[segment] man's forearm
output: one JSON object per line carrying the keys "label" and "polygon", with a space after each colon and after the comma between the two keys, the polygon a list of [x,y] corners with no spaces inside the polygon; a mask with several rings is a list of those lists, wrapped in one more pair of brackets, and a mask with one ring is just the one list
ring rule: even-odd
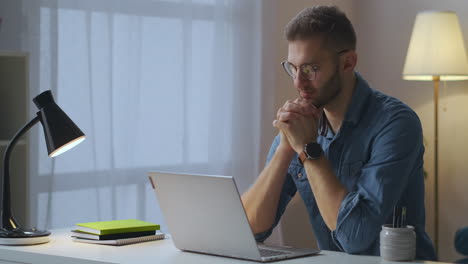
{"label": "man's forearm", "polygon": [[348,191],[340,182],[334,172],[328,160],[323,156],[317,160],[307,160],[305,163],[305,168],[307,176],[320,212],[326,224],[331,231],[336,229],[339,210],[342,202]]}
{"label": "man's forearm", "polygon": [[273,225],[275,218],[282,188],[283,186],[289,165],[294,155],[294,152],[277,149],[271,160],[261,173],[252,187],[242,195],[242,200],[249,221],[254,234],[257,234],[268,230]]}

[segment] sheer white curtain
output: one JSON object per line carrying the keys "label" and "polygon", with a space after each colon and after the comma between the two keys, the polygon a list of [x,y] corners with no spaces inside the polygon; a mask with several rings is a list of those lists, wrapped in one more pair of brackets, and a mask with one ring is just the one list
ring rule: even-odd
{"label": "sheer white curtain", "polygon": [[25,31],[22,37],[24,48],[31,52],[31,98],[43,90],[51,89],[59,105],[86,134],[87,138],[81,145],[54,159],[47,157],[42,131],[36,127],[30,155],[30,221],[39,227],[53,228],[71,226],[78,222],[103,220],[134,217],[160,223],[165,227],[155,196],[148,183],[147,171],[154,170],[229,175],[233,175],[241,191],[245,190],[258,174],[264,161],[260,160],[263,121],[262,113],[272,113],[273,91],[266,92],[262,76],[266,67],[262,62],[262,28],[265,23],[265,2],[246,0],[207,0],[177,1],[133,0],[23,0],[23,12],[26,19]]}

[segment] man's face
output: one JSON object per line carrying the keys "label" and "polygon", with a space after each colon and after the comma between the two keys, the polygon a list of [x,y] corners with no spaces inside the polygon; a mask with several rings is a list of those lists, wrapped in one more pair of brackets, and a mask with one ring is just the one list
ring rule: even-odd
{"label": "man's face", "polygon": [[340,93],[342,85],[341,79],[339,73],[339,57],[336,52],[326,48],[322,43],[322,38],[318,37],[310,39],[290,41],[288,45],[288,61],[298,67],[304,64],[310,64],[316,72],[314,80],[308,80],[304,74],[299,73],[294,80],[294,85],[299,94],[302,98],[311,100],[316,107],[321,107],[325,106],[333,100]]}

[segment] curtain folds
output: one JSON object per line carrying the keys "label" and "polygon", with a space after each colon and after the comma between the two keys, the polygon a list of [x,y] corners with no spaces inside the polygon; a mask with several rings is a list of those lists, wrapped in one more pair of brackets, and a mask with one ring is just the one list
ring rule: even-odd
{"label": "curtain folds", "polygon": [[265,131],[264,114],[268,115],[268,124],[273,116],[274,91],[270,88],[274,66],[265,64],[263,35],[266,12],[271,5],[263,1],[233,0],[161,1],[149,0],[81,0],[22,0],[23,14],[26,18],[22,37],[23,49],[30,51],[30,98],[44,90],[52,89],[58,103],[88,137],[82,144],[53,160],[47,156],[42,132],[37,128],[31,139],[30,164],[30,222],[41,228],[54,228],[72,226],[78,222],[131,218],[137,218],[160,223],[166,228],[155,197],[147,178],[147,171],[165,171],[228,175],[234,176],[241,193],[248,187],[258,174],[264,162],[259,155],[269,147],[263,146]]}

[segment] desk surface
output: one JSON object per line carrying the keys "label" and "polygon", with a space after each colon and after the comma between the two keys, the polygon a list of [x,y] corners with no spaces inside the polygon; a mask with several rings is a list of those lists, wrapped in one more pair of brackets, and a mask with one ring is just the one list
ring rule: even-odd
{"label": "desk surface", "polygon": [[[198,263],[208,264],[231,263],[259,263],[254,262],[186,252],[181,251],[174,247],[171,239],[167,239],[123,246],[113,246],[89,244],[72,242],[69,233],[69,229],[59,229],[57,230],[52,230],[51,241],[45,244],[32,246],[0,246],[0,263],[7,263],[11,262],[18,263],[59,263],[64,264],[87,263],[162,263],[175,264]],[[402,262],[393,262],[383,261],[380,257],[351,255],[343,253],[331,251],[322,251],[319,255],[273,263],[284,263],[293,264],[306,263],[310,264],[321,263],[342,263],[359,264],[400,263]],[[415,263],[441,263],[439,262],[429,262],[412,262]]]}

